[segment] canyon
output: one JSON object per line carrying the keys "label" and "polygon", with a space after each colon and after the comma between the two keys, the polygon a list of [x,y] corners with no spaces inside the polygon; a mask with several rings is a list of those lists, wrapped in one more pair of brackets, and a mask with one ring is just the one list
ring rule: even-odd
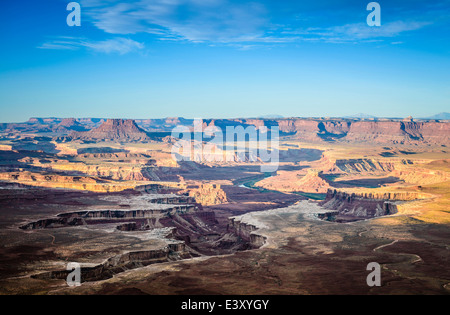
{"label": "canyon", "polygon": [[[261,172],[262,161],[236,157],[225,161],[196,160],[174,161],[171,152],[172,146],[178,139],[171,137],[171,130],[180,124],[193,131],[194,120],[174,117],[162,119],[54,118],[32,118],[24,123],[0,124],[0,294],[119,294],[124,291],[151,294],[339,294],[343,292],[355,294],[409,293],[414,292],[448,294],[450,279],[447,266],[448,248],[450,157],[448,152],[450,125],[449,121],[409,119],[291,118],[275,119],[207,119],[202,121],[202,127],[252,126],[256,128],[278,126],[280,131],[278,170],[271,172]],[[383,280],[389,284],[376,290],[365,285],[365,267],[368,261],[379,261],[383,267]],[[68,262],[81,263],[83,285],[70,289],[65,282]]]}

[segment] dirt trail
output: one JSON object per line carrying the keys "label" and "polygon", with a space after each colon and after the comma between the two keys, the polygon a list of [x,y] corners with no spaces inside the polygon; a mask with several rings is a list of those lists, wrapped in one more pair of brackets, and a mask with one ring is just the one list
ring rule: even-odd
{"label": "dirt trail", "polygon": [[393,245],[398,242],[398,240],[394,240],[394,241],[388,244],[385,244],[377,247],[373,249],[374,252],[378,250],[386,247],[389,246]]}

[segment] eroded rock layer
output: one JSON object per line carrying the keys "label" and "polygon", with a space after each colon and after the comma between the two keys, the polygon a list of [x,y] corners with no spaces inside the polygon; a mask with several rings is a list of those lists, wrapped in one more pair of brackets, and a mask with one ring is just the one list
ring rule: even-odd
{"label": "eroded rock layer", "polygon": [[330,214],[329,213],[323,217],[325,219],[338,222],[348,222],[369,219],[382,216],[394,214],[397,212],[397,207],[395,201],[404,200],[412,200],[413,196],[400,193],[396,195],[390,193],[377,195],[368,193],[366,194],[362,194],[341,192],[337,190],[330,189],[327,193],[326,199],[319,204],[326,209],[336,210],[337,212]]}

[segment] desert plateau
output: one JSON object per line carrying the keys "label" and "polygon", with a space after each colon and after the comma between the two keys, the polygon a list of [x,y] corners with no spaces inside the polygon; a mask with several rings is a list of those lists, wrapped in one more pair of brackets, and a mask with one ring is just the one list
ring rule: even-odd
{"label": "desert plateau", "polygon": [[[279,126],[279,168],[273,173],[261,172],[260,160],[241,159],[239,154],[226,161],[205,160],[175,161],[170,150],[176,140],[169,131],[179,124],[193,129],[194,121],[180,118],[153,120],[33,118],[22,124],[3,124],[1,128],[0,175],[1,235],[0,294],[7,294],[362,294],[448,294],[450,289],[449,258],[450,221],[449,204],[450,157],[448,152],[450,127],[449,121],[380,120],[316,118],[205,120],[202,127],[217,126],[221,128],[238,123],[247,126]],[[367,264],[374,261],[382,266],[382,287],[371,287],[366,284]],[[81,263],[81,286],[69,287],[66,283],[68,262]]]}
{"label": "desert plateau", "polygon": [[[100,313],[120,312],[118,306],[134,311],[134,304],[114,298],[135,295],[146,312],[186,313],[251,312],[280,314],[313,310],[335,312],[351,308],[359,313],[392,310],[389,304],[372,301],[356,306],[354,297],[394,296],[399,312],[417,311],[420,296],[449,296],[450,288],[450,0],[407,1],[151,0],[14,0],[0,2],[0,262],[0,295],[16,310],[23,306],[36,313],[38,302],[22,303],[26,298],[69,298],[109,296],[115,300],[94,303]],[[94,311],[89,303],[68,302],[70,311]],[[65,311],[55,303],[43,302],[44,311]],[[410,301],[399,300],[401,295],[413,296]],[[427,308],[442,310],[432,301]]]}

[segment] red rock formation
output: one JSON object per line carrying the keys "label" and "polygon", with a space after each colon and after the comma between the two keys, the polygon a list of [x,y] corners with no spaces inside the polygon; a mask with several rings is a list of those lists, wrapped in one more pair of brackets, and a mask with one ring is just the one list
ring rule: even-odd
{"label": "red rock formation", "polygon": [[[357,121],[345,119],[316,119],[291,118],[287,119],[265,120],[266,125],[276,122],[280,128],[280,132],[291,134],[295,133],[295,138],[306,141],[337,140],[348,142],[374,142],[382,144],[423,142],[433,144],[446,144],[450,143],[450,123],[446,122],[435,122],[421,121],[423,122],[390,120],[380,121]],[[242,122],[251,125],[259,126],[262,124],[260,120],[242,120]]]}
{"label": "red rock formation", "polygon": [[136,125],[135,121],[131,120],[115,119],[109,119],[97,128],[91,130],[86,132],[75,132],[71,134],[72,139],[91,140],[102,140],[125,141],[148,141],[151,139],[144,130],[140,128]]}
{"label": "red rock formation", "polygon": [[322,176],[322,172],[313,170],[309,170],[307,174],[295,183],[297,188],[296,189],[297,191],[315,193],[326,193],[329,188],[331,187],[327,180]]}
{"label": "red rock formation", "polygon": [[77,126],[81,125],[73,118],[66,118],[64,119],[57,125],[67,127]]}
{"label": "red rock formation", "polygon": [[[225,131],[227,126],[253,126],[257,128],[263,126],[269,127],[275,125],[279,126],[281,135],[288,135],[299,140],[312,142],[321,141],[366,142],[382,144],[408,144],[412,143],[441,144],[449,144],[450,122],[446,121],[416,121],[411,118],[400,120],[393,119],[375,120],[360,120],[340,118],[284,118],[280,119],[204,119],[201,127],[216,126]],[[110,119],[97,128],[85,133],[72,133],[73,139],[92,140],[99,140],[103,139],[125,141],[129,140],[133,141],[148,140],[148,135],[131,120]],[[75,123],[73,119],[63,120],[55,118],[33,118],[24,124],[9,124],[3,129],[12,130],[21,127],[17,130],[42,130],[57,126],[61,128],[68,124],[70,125]],[[184,125],[193,128],[193,120],[174,117],[176,118],[138,120],[140,125],[150,131],[162,131],[167,132],[177,125]],[[101,119],[77,119],[76,122],[81,122],[90,128],[97,125]]]}
{"label": "red rock formation", "polygon": [[86,131],[86,128],[75,119],[73,118],[65,118],[57,125],[53,128],[54,133],[55,132],[60,132],[79,131]]}
{"label": "red rock formation", "polygon": [[363,121],[352,123],[349,131],[345,139],[347,141],[355,141],[364,142],[373,141],[379,143],[407,143],[420,141],[423,142],[435,144],[440,144],[449,143],[450,124],[437,122],[420,122],[386,121],[377,121],[375,122]]}
{"label": "red rock formation", "polygon": [[245,223],[235,217],[228,218],[228,223],[227,230],[232,233],[236,235],[243,240],[249,243],[251,248],[258,248],[262,246],[266,243],[266,237],[261,235],[256,232],[258,229],[257,227],[251,224]]}
{"label": "red rock formation", "polygon": [[244,119],[222,120],[203,120],[203,127],[210,126],[217,126],[225,130],[226,126],[233,126],[238,125],[259,127],[277,125],[281,133],[290,135],[297,139],[305,141],[334,141],[357,142],[371,142],[391,144],[416,142],[419,141],[434,144],[440,144],[449,143],[450,123],[446,122],[430,122],[428,121],[416,122],[412,120],[403,121],[397,120],[385,120],[357,121],[350,119],[322,119],[290,118],[284,118],[282,119]]}
{"label": "red rock formation", "polygon": [[378,195],[372,194],[351,194],[331,189],[327,192],[326,199],[319,204],[326,209],[336,210],[335,213],[325,215],[321,218],[338,222],[348,222],[373,218],[388,215],[395,214],[397,211],[397,205],[391,201],[394,200],[401,200],[407,196],[396,196],[389,194],[382,194]]}
{"label": "red rock formation", "polygon": [[220,185],[206,184],[202,184],[199,188],[195,189],[189,191],[189,196],[194,197],[197,202],[203,205],[212,205],[226,203],[227,201],[227,197],[224,191],[222,190]]}
{"label": "red rock formation", "polygon": [[323,173],[321,171],[310,169],[305,175],[303,171],[291,172],[287,172],[279,171],[276,176],[269,177],[260,181],[255,184],[256,187],[261,187],[270,190],[289,192],[325,193],[331,187],[328,181],[323,177]]}

